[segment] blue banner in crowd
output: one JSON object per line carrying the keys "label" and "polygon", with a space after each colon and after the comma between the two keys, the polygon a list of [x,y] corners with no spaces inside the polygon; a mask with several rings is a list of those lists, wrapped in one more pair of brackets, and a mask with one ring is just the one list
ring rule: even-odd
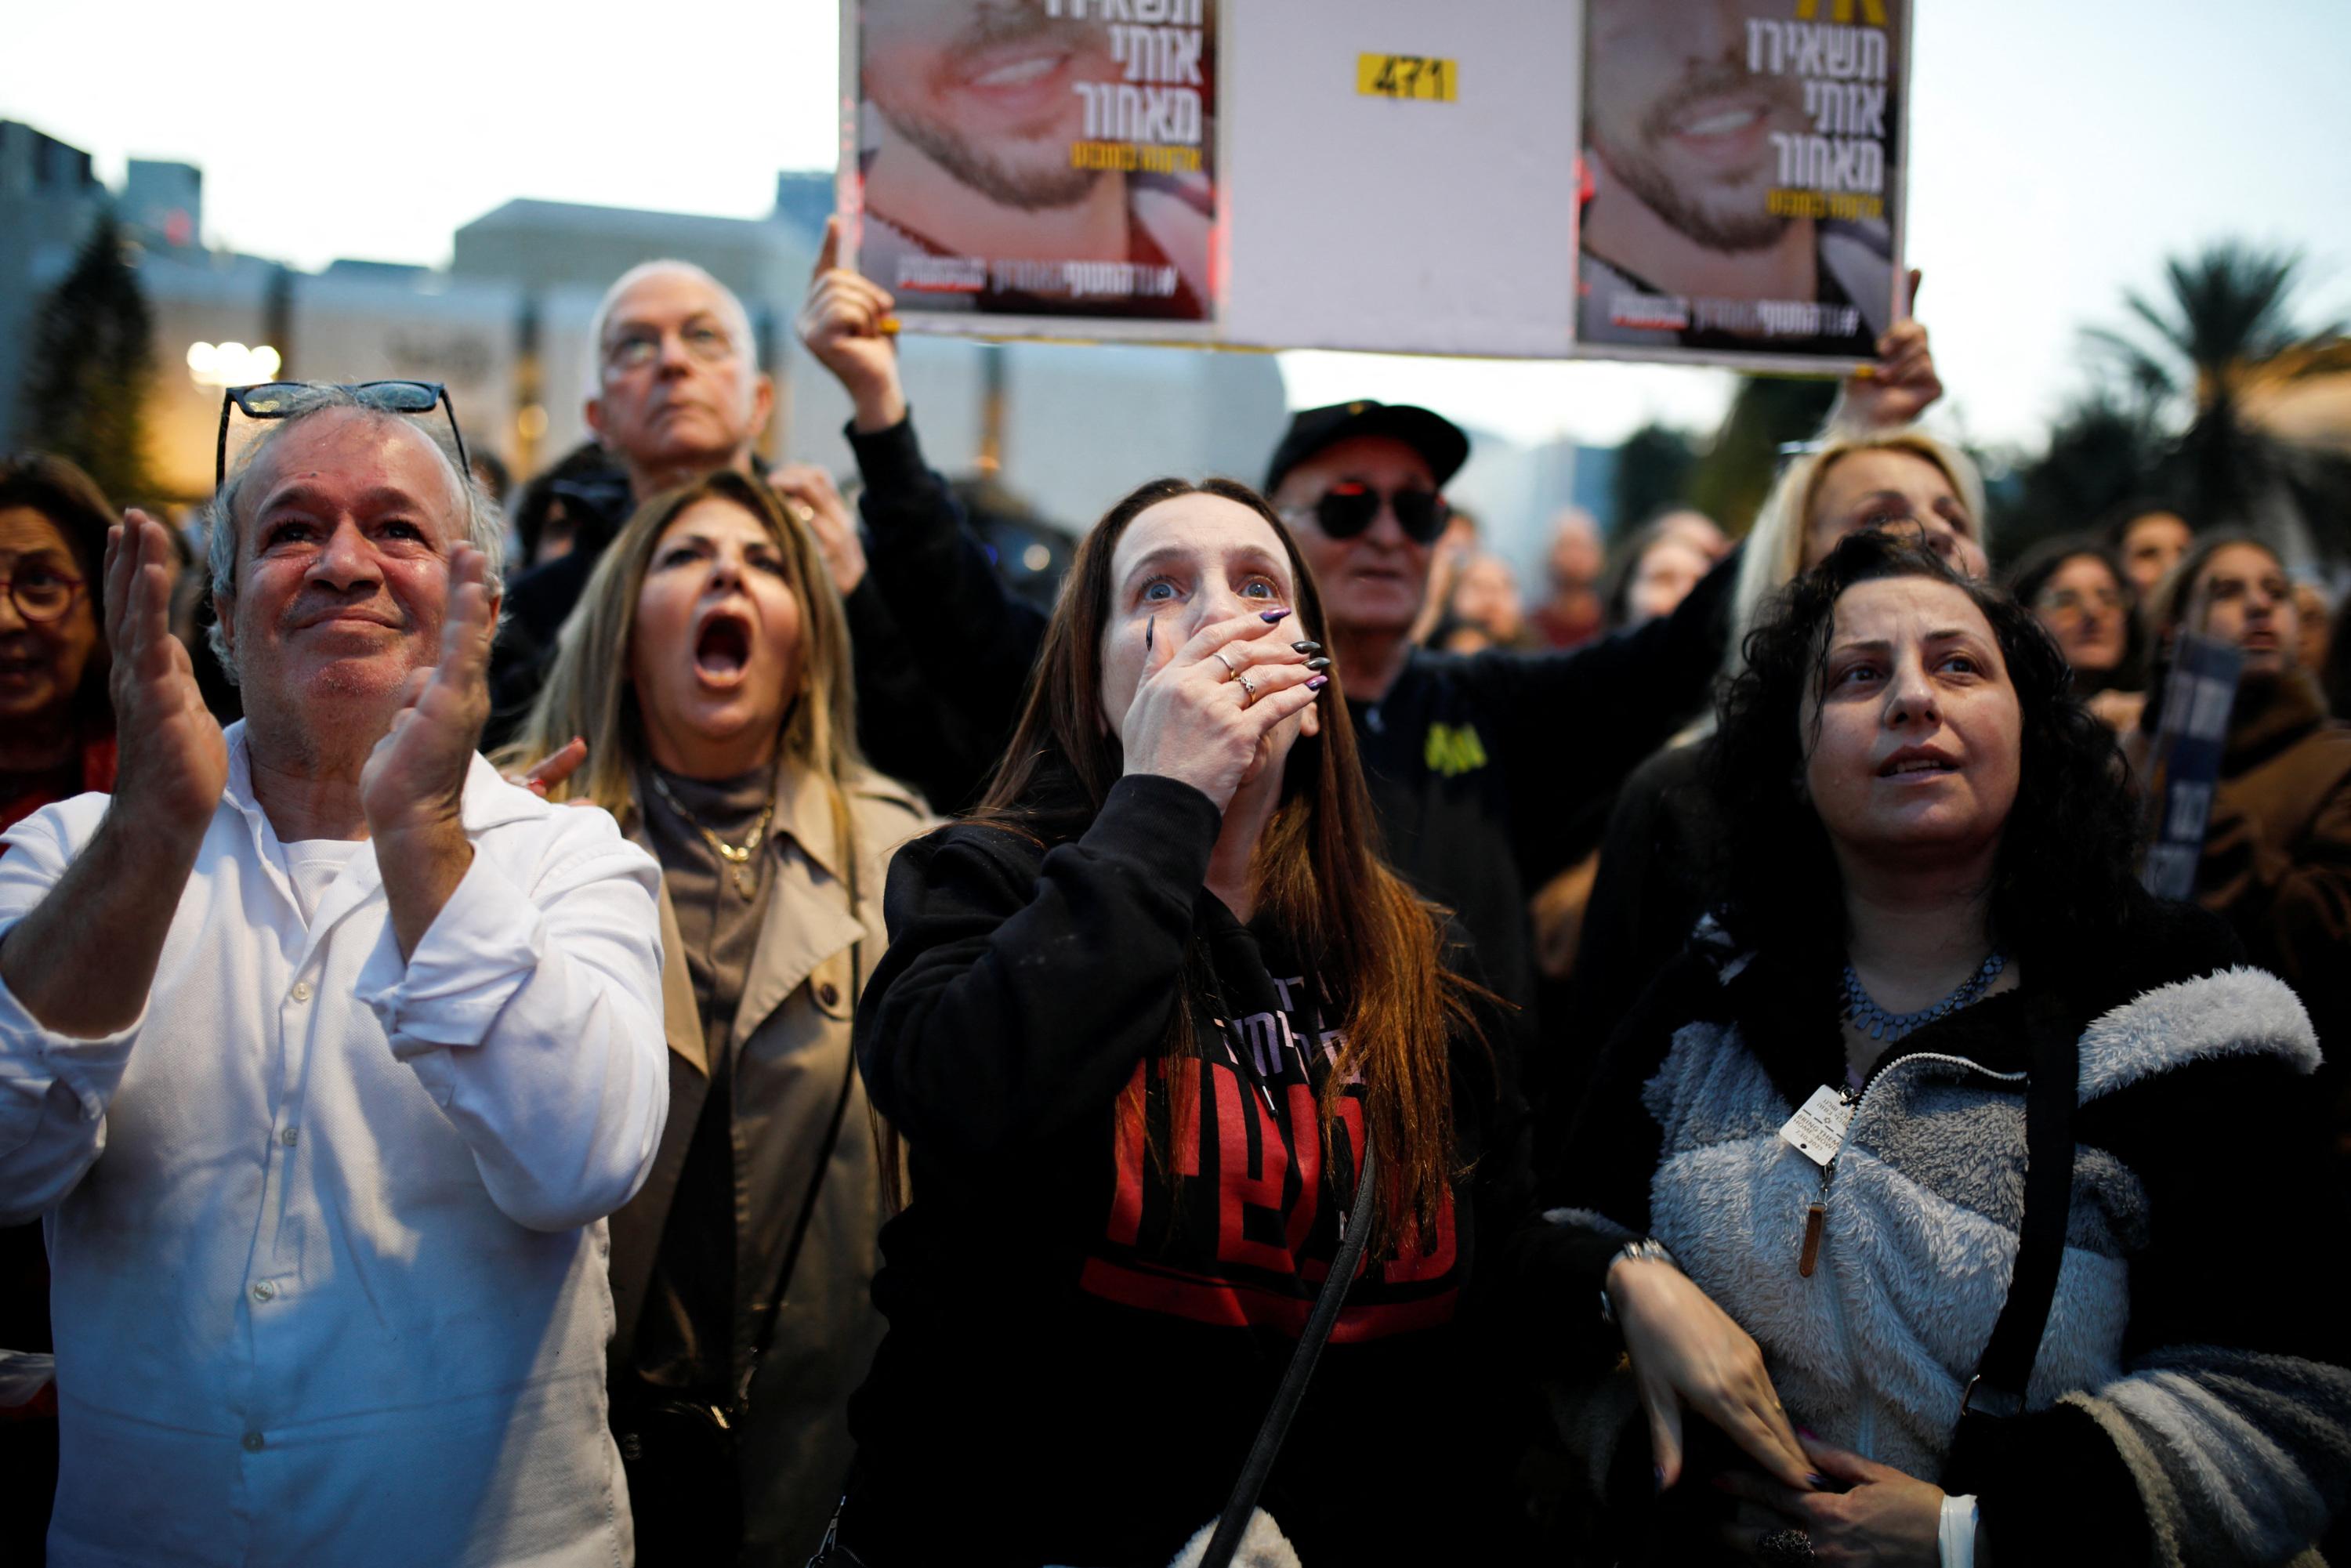
{"label": "blue banner in crowd", "polygon": [[2192,894],[2221,764],[2229,720],[2244,657],[2235,645],[2182,632],[2179,637],[2163,696],[2163,716],[2151,756],[2148,797],[2158,815],[2141,875],[2144,885],[2158,897],[2185,900]]}

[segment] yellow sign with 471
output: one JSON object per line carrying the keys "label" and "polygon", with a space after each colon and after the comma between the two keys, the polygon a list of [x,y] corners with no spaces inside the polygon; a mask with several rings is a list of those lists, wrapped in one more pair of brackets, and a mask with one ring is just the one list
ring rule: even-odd
{"label": "yellow sign with 471", "polygon": [[1450,102],[1458,99],[1458,63],[1452,59],[1399,55],[1359,54],[1358,93],[1400,99]]}

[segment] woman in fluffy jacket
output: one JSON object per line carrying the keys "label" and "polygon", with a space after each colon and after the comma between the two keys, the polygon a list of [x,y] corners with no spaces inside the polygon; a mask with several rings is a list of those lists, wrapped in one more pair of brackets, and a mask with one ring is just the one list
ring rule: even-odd
{"label": "woman in fluffy jacket", "polygon": [[[2069,698],[2064,660],[2027,612],[1886,535],[1848,539],[1752,636],[1749,671],[1724,696],[1717,782],[1732,812],[1727,906],[1652,988],[1606,1053],[1553,1188],[1568,1206],[1665,1244],[1674,1261],[1623,1257],[1608,1277],[1633,1375],[1579,1408],[1596,1480],[1651,1479],[1629,1410],[1658,1326],[1716,1321],[1726,1359],[1760,1352],[1821,1473],[1801,1491],[1738,1468],[1683,1479],[1677,1422],[1650,1396],[1656,1486],[1681,1502],[1645,1515],[1626,1550],[1689,1561],[1695,1540],[1735,1561],[1907,1563],[2287,1562],[2320,1537],[2351,1484],[2351,1376],[2331,1261],[2346,1231],[2324,1178],[2305,1089],[2319,1045],[2294,993],[2242,958],[2218,921],[2144,895],[2131,874],[2132,812],[2106,731]],[[1965,1393],[2008,1296],[2024,1206],[2027,1086],[2036,1039],[2077,1042],[2073,1187],[2053,1301],[2018,1413],[1952,1446]]]}

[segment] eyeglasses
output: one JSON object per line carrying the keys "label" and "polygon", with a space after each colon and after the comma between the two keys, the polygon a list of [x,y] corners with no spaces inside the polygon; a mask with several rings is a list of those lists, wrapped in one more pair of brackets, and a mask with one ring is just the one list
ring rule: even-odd
{"label": "eyeglasses", "polygon": [[2124,603],[2121,593],[2110,588],[2084,592],[2071,589],[2048,590],[2036,596],[2033,605],[2037,610],[2048,614],[2078,614],[2089,612],[2110,612],[2120,610]]}
{"label": "eyeglasses", "polygon": [[12,601],[20,619],[27,624],[41,624],[59,620],[69,612],[86,581],[49,566],[36,563],[20,566],[8,575],[0,575],[0,591]]}
{"label": "eyeglasses", "polygon": [[1384,495],[1374,487],[1358,481],[1343,480],[1329,487],[1311,509],[1322,533],[1332,539],[1347,539],[1362,534],[1376,520],[1384,503],[1391,509],[1402,531],[1416,544],[1429,545],[1443,532],[1451,516],[1450,507],[1439,493],[1422,489],[1402,489]]}
{"label": "eyeglasses", "polygon": [[[627,370],[643,368],[659,357],[665,333],[647,328],[632,328],[614,340],[604,351],[607,368]],[[704,363],[719,363],[734,358],[737,350],[723,329],[705,323],[694,323],[680,330],[679,337],[690,356]]]}
{"label": "eyeglasses", "polygon": [[364,383],[318,383],[278,382],[225,388],[216,449],[215,492],[225,486],[226,449],[232,407],[256,421],[283,419],[305,411],[321,390],[339,390],[350,393],[369,408],[406,414],[428,413],[437,405],[446,410],[461,475],[470,473],[470,463],[450,397],[444,383],[413,381],[380,381]]}

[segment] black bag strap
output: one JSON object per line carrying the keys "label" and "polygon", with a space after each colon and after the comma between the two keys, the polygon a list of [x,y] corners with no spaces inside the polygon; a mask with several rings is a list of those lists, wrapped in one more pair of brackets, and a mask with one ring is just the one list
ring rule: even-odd
{"label": "black bag strap", "polygon": [[1200,1568],[1228,1568],[1239,1544],[1361,1260],[1368,1239],[1375,1178],[1375,1153],[1366,1135],[1351,1209],[1343,1222],[1340,1248],[1234,1489],[1206,1549]]}
{"label": "black bag strap", "polygon": [[1956,1457],[1964,1442],[1980,1437],[1985,1425],[2019,1415],[2053,1303],[2069,1223],[2075,1149],[2072,1126],[2079,1089],[2079,1057],[2076,1038],[2062,1020],[2034,1009],[2027,1014],[2032,1036],[2032,1061],[2026,1092],[2026,1172],[2018,1254],[2009,1292],[1975,1374],[1963,1395],[1959,1426],[1952,1449]]}

